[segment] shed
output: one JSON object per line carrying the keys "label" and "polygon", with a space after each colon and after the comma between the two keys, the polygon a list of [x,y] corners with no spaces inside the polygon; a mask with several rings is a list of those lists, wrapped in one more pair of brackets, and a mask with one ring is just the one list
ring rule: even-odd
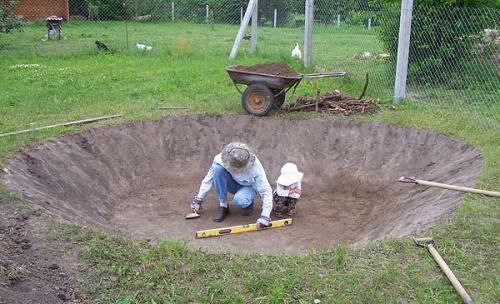
{"label": "shed", "polygon": [[[15,12],[16,16],[21,16],[25,20],[29,20],[44,19],[48,17],[53,15],[61,17],[65,20],[69,20],[69,0],[21,0],[18,5]],[[4,4],[8,2],[8,0],[4,0]]]}

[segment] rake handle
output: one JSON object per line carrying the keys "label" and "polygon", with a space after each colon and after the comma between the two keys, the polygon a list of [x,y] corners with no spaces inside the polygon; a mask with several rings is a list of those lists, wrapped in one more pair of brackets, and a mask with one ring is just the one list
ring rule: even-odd
{"label": "rake handle", "polygon": [[433,182],[422,180],[416,180],[417,184],[428,186],[443,188],[453,190],[465,192],[468,192],[481,194],[489,196],[500,197],[500,192],[484,190],[466,187],[451,185],[441,183]]}
{"label": "rake handle", "polygon": [[428,243],[427,247],[434,259],[438,264],[449,280],[464,302],[468,304],[473,304],[475,303],[463,287],[446,263],[437,251],[432,243]]}
{"label": "rake handle", "polygon": [[500,192],[484,190],[466,187],[460,186],[451,185],[442,183],[428,181],[424,180],[420,180],[412,178],[406,177],[400,177],[399,182],[407,183],[411,183],[421,185],[433,187],[437,187],[452,190],[458,191],[475,193],[496,197],[500,197]]}

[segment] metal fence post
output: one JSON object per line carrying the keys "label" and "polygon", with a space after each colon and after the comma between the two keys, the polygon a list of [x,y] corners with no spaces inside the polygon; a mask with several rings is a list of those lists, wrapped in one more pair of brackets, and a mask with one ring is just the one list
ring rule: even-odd
{"label": "metal fence post", "polygon": [[341,16],[339,15],[341,14],[337,15],[337,27],[340,27],[340,22]]}
{"label": "metal fence post", "polygon": [[252,14],[252,26],[251,45],[251,53],[253,53],[253,54],[257,52],[257,36],[258,16],[258,0],[256,0],[255,6],[253,11]]}
{"label": "metal fence post", "polygon": [[274,20],[273,25],[275,29],[277,26],[277,9],[274,9]]}
{"label": "metal fence post", "polygon": [[243,21],[243,18],[244,14],[243,7],[240,7],[240,23],[244,22]]}
{"label": "metal fence post", "polygon": [[394,93],[394,102],[398,103],[405,98],[406,94],[406,85],[408,68],[409,50],[410,44],[411,24],[413,4],[413,0],[402,0],[400,23],[398,47],[396,74]]}
{"label": "metal fence post", "polygon": [[304,46],[304,67],[310,67],[312,62],[312,35],[314,16],[314,0],[306,0],[305,9],[305,23]]}
{"label": "metal fence post", "polygon": [[371,21],[372,21],[370,17],[368,20],[368,30],[371,30]]}
{"label": "metal fence post", "polygon": [[206,23],[209,23],[209,6],[207,3],[206,8]]}
{"label": "metal fence post", "polygon": [[174,2],[171,2],[171,20],[174,21],[175,21],[175,6]]}

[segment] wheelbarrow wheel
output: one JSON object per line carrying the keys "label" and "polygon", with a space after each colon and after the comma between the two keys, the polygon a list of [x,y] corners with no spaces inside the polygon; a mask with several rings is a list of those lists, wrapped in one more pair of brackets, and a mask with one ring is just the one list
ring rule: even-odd
{"label": "wheelbarrow wheel", "polygon": [[264,116],[268,114],[272,109],[274,105],[274,96],[272,92],[266,85],[260,84],[253,84],[248,86],[245,90],[242,95],[242,104],[246,112],[253,115],[258,116]]}
{"label": "wheelbarrow wheel", "polygon": [[[285,101],[286,96],[284,95],[286,94],[284,91],[280,90],[275,90],[273,91],[274,95],[274,100],[275,108],[280,109],[283,105]],[[278,95],[276,94],[281,93]]]}

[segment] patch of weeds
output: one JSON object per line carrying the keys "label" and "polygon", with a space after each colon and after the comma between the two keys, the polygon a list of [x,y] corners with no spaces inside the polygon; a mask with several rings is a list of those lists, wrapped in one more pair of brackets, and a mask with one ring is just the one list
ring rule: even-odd
{"label": "patch of weeds", "polygon": [[9,197],[12,201],[19,202],[22,200],[22,196],[19,192],[13,191],[9,191],[8,194]]}
{"label": "patch of weeds", "polygon": [[25,276],[26,271],[24,267],[13,263],[8,263],[10,262],[5,263],[1,262],[3,263],[0,263],[0,285],[9,285],[22,280]]}
{"label": "patch of weeds", "polygon": [[172,55],[176,57],[183,57],[189,54],[190,50],[189,41],[187,38],[183,37],[178,37],[173,43],[170,49]]}
{"label": "patch of weeds", "polygon": [[21,213],[33,211],[33,209],[31,205],[21,202],[17,202],[15,205],[15,210],[17,213]]}
{"label": "patch of weeds", "polygon": [[265,302],[269,304],[278,304],[285,303],[287,296],[285,289],[283,286],[279,286],[272,288],[272,289],[269,295],[269,296]]}
{"label": "patch of weeds", "polygon": [[338,271],[345,269],[347,264],[348,256],[348,248],[347,244],[343,243],[331,249],[325,251],[321,254],[319,256],[325,259],[325,265],[330,269],[334,269]]}
{"label": "patch of weeds", "polygon": [[255,275],[256,276],[251,276],[246,279],[244,283],[245,288],[250,292],[253,293],[257,293],[262,291],[268,288],[268,287],[272,282],[270,281],[270,277],[265,276],[261,276]]}
{"label": "patch of weeds", "polygon": [[342,244],[337,246],[334,250],[334,260],[333,258],[334,266],[338,269],[343,269],[346,267],[347,261],[348,248],[346,244]]}
{"label": "patch of weeds", "polygon": [[88,228],[77,223],[67,223],[63,224],[56,225],[59,227],[55,233],[57,238],[70,242],[77,244],[81,244],[91,239],[93,232]]}

